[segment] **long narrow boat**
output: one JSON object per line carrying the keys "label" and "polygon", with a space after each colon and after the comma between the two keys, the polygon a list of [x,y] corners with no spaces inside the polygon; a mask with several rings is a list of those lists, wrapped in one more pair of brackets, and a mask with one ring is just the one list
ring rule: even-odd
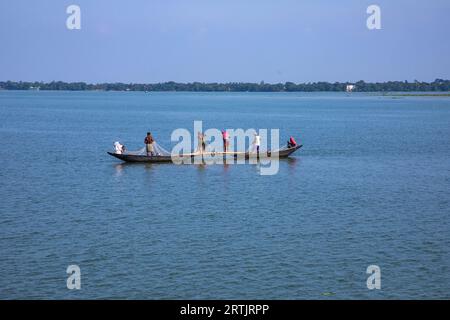
{"label": "long narrow boat", "polygon": [[[119,154],[111,152],[106,152],[110,155],[126,162],[137,162],[156,163],[173,162],[172,156],[168,155],[162,155],[150,156],[144,155],[126,154]],[[205,158],[209,156],[214,156],[216,157],[222,155],[225,157],[230,156],[230,157],[239,158],[241,157],[247,159],[251,157],[255,157],[256,159],[256,154],[247,152],[219,152],[217,153],[205,152],[201,154],[197,153],[191,153],[178,156],[174,156],[178,159],[193,158],[197,156],[202,156]],[[276,158],[278,153],[278,158],[286,158],[297,150],[303,146],[301,145],[296,145],[296,146],[289,148],[282,149],[272,155],[272,151],[263,152],[259,153],[258,158]]]}

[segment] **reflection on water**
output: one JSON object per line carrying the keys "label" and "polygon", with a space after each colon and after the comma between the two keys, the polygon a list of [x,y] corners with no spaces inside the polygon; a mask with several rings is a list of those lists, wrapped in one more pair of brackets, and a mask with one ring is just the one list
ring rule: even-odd
{"label": "reflection on water", "polygon": [[126,166],[122,163],[119,163],[114,166],[115,168],[115,176],[119,177],[122,176],[124,170],[124,166]]}
{"label": "reflection on water", "polygon": [[286,159],[286,161],[288,165],[289,169],[295,170],[301,163],[301,162],[300,158],[296,157],[290,157]]}
{"label": "reflection on water", "polygon": [[208,165],[204,162],[199,163],[193,164],[198,170],[200,172],[204,172],[206,169]]}
{"label": "reflection on water", "polygon": [[114,173],[115,177],[119,177],[123,175],[127,167],[132,167],[139,166],[143,167],[147,171],[152,170],[156,167],[163,166],[177,166],[194,165],[198,170],[202,172],[206,170],[210,166],[219,166],[223,167],[223,172],[227,172],[230,167],[238,165],[241,166],[241,165],[252,166],[258,174],[261,174],[261,167],[267,167],[271,165],[275,165],[279,166],[283,162],[287,163],[290,170],[295,170],[299,162],[300,164],[300,159],[296,157],[288,157],[288,158],[276,160],[267,159],[259,160],[254,159],[246,160],[242,159],[242,164],[235,159],[230,159],[233,161],[225,161],[219,160],[213,164],[211,161],[205,161],[203,158],[201,161],[197,161],[190,164],[187,163],[177,164],[169,162],[156,163],[140,162],[122,162],[114,165],[115,170]]}

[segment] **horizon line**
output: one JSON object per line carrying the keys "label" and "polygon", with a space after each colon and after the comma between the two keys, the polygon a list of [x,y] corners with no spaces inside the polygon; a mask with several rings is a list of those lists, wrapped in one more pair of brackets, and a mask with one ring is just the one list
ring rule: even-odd
{"label": "horizon line", "polygon": [[171,83],[180,84],[255,84],[259,85],[263,84],[268,85],[291,84],[302,85],[322,83],[337,84],[354,84],[358,83],[375,84],[380,84],[392,82],[405,83],[427,83],[429,84],[439,82],[445,82],[450,81],[450,79],[440,78],[436,78],[432,81],[424,81],[415,79],[413,80],[394,80],[372,81],[363,80],[353,81],[327,81],[329,80],[294,82],[296,81],[271,82],[267,82],[263,80],[259,81],[228,81],[224,82],[214,81],[176,81],[172,80],[151,82],[141,82],[107,81],[99,82],[78,80],[80,81],[49,80],[51,81],[37,80],[0,80],[0,83],[5,83],[9,82],[16,83],[41,83],[45,84],[56,83],[74,84],[79,83],[83,83],[89,85],[112,84],[146,85],[165,84]]}

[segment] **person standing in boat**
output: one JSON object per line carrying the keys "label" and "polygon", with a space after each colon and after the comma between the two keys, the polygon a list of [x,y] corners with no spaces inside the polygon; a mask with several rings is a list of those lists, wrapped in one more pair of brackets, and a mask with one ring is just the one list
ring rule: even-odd
{"label": "person standing in boat", "polygon": [[202,134],[202,152],[205,152],[206,148],[206,135],[204,134]]}
{"label": "person standing in boat", "polygon": [[200,132],[197,133],[198,144],[197,148],[197,152],[202,153],[203,147],[203,134]]}
{"label": "person standing in boat", "polygon": [[147,136],[145,137],[144,142],[146,146],[147,157],[148,156],[153,156],[154,154],[154,140],[150,132],[147,132]]}
{"label": "person standing in boat", "polygon": [[198,132],[197,136],[198,138],[198,151],[199,153],[203,153],[205,151],[206,147],[205,138],[206,140],[206,135],[201,132]]}
{"label": "person standing in boat", "polygon": [[255,135],[253,143],[253,152],[257,152],[258,155],[259,153],[261,141],[261,139],[258,133],[255,133]]}
{"label": "person standing in boat", "polygon": [[223,143],[223,151],[226,152],[228,151],[229,143],[229,135],[227,131],[225,130],[222,131]]}

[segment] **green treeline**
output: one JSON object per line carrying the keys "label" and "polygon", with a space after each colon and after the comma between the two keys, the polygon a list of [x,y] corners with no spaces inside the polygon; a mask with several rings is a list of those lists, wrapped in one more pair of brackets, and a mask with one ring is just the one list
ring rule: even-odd
{"label": "green treeline", "polygon": [[291,82],[271,84],[262,82],[258,83],[245,83],[241,82],[219,83],[204,83],[198,82],[186,83],[168,82],[151,84],[123,83],[109,83],[89,84],[82,82],[74,82],[68,83],[60,81],[53,81],[48,83],[40,82],[18,82],[8,81],[0,82],[0,90],[58,90],[81,91],[87,90],[112,91],[178,91],[211,92],[297,92],[334,91],[334,92],[345,91],[348,84],[355,84],[354,91],[361,92],[403,92],[424,91],[445,92],[450,91],[450,80],[437,79],[431,83],[415,81],[414,82],[402,81],[394,81],[371,83],[360,81],[355,83],[325,82],[304,83],[296,84]]}

